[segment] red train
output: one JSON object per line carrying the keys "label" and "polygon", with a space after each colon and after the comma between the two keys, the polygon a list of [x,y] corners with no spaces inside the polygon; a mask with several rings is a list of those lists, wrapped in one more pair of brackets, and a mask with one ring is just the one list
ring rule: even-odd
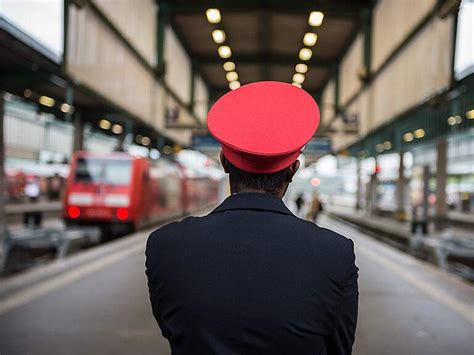
{"label": "red train", "polygon": [[119,234],[124,234],[155,223],[218,204],[222,179],[214,179],[204,174],[196,174],[190,169],[173,160],[161,158],[153,161],[142,157],[136,157],[121,152],[102,154],[83,152],[79,152],[74,155],[71,164],[71,169],[64,196],[64,219],[67,225],[101,226],[103,239]]}

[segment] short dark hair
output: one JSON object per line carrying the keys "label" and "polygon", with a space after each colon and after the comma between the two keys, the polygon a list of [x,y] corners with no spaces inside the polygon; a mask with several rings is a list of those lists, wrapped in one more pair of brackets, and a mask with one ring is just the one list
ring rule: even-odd
{"label": "short dark hair", "polygon": [[260,174],[252,173],[242,170],[234,165],[226,158],[228,172],[230,177],[230,183],[233,191],[239,191],[243,187],[254,189],[263,190],[272,194],[278,194],[288,181],[289,167],[274,173],[264,174]]}

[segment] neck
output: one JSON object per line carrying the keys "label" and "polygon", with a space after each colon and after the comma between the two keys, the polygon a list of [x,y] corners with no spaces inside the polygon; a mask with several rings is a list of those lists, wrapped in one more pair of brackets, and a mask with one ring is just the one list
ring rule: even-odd
{"label": "neck", "polygon": [[[255,193],[270,193],[270,192],[264,190],[245,187],[233,188],[231,186],[231,192],[232,194],[239,193],[244,193],[248,192]],[[283,191],[278,191],[278,193],[271,193],[273,195],[281,199],[282,199],[285,193],[286,189]]]}

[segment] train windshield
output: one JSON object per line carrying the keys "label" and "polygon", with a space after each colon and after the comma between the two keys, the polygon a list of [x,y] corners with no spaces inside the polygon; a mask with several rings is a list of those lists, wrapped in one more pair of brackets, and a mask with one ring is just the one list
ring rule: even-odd
{"label": "train windshield", "polygon": [[127,185],[130,183],[131,175],[131,160],[117,159],[78,158],[75,176],[75,181],[78,182],[112,185]]}

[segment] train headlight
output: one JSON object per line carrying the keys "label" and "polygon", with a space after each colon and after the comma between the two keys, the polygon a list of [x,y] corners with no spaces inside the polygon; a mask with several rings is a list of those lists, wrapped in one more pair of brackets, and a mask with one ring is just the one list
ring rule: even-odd
{"label": "train headlight", "polygon": [[116,211],[116,213],[117,219],[122,220],[122,221],[128,219],[129,215],[129,211],[125,208],[118,208]]}
{"label": "train headlight", "polygon": [[73,219],[77,219],[80,215],[80,209],[76,206],[70,206],[68,209],[68,213],[69,217]]}

